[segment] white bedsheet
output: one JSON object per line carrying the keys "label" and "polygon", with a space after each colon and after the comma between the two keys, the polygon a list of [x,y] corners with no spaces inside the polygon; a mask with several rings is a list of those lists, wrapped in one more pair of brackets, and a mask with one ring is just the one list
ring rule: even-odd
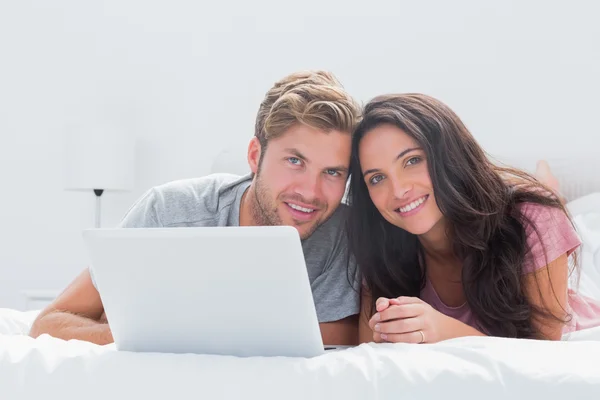
{"label": "white bedsheet", "polygon": [[436,399],[444,398],[477,399],[567,399],[598,399],[600,395],[600,330],[590,330],[587,337],[596,341],[549,342],[490,338],[463,338],[433,345],[372,344],[328,354],[312,359],[272,358],[239,358],[195,355],[139,354],[114,351],[114,346],[100,346],[78,341],[67,342],[46,336],[34,339],[19,335],[0,335],[0,392],[3,399],[174,399],[200,398],[241,399]]}
{"label": "white bedsheet", "polygon": [[[25,336],[36,312],[23,313],[13,310],[0,309],[0,399],[156,399],[213,399],[436,399],[449,398],[487,400],[498,399],[600,399],[600,328],[577,332],[559,342],[550,342],[483,337],[477,338],[463,338],[429,345],[369,344],[311,359],[271,358],[241,358],[197,355],[151,354],[117,352],[113,345],[101,346],[79,341],[65,341],[44,335],[36,339]],[[583,239],[581,291],[593,297],[600,298],[600,201],[597,208],[585,207],[587,203],[578,203],[575,221]]]}
{"label": "white bedsheet", "polygon": [[580,199],[578,202],[574,202],[570,207],[573,213],[573,219],[578,232],[582,241],[581,254],[580,252],[581,276],[578,290],[584,294],[594,298],[600,299],[600,193]]}

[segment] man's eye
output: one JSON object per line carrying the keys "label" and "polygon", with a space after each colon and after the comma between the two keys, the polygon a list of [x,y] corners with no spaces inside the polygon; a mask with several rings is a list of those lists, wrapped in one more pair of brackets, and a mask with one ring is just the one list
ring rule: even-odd
{"label": "man's eye", "polygon": [[330,169],[325,172],[329,175],[334,176],[338,176],[340,175],[339,171]]}
{"label": "man's eye", "polygon": [[291,157],[287,159],[289,160],[288,161],[293,164],[295,165],[299,165],[301,162],[299,158],[295,157]]}

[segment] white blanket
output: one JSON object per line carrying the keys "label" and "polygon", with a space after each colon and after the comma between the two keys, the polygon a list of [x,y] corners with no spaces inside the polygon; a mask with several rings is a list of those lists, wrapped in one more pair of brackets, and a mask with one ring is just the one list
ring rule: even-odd
{"label": "white blanket", "polygon": [[432,345],[370,344],[309,359],[279,358],[243,358],[215,356],[159,354],[139,354],[114,351],[114,346],[100,346],[78,341],[67,342],[46,336],[34,339],[23,336],[0,336],[0,390],[3,399],[130,399],[205,398],[236,399],[438,399],[446,397],[465,399],[598,399],[600,395],[600,330],[590,330],[587,337],[596,341],[551,342],[487,338],[463,338]]}
{"label": "white blanket", "polygon": [[600,299],[600,193],[596,193],[573,202],[569,206],[573,219],[582,242],[580,263],[582,272],[578,289],[580,292],[593,298]]}
{"label": "white blanket", "polygon": [[[217,356],[131,353],[115,351],[114,345],[101,346],[79,341],[64,341],[44,335],[36,339],[25,336],[36,312],[23,313],[13,310],[0,309],[0,399],[139,399],[195,398],[241,399],[442,399],[449,398],[487,400],[498,399],[600,399],[600,327],[577,332],[559,342],[551,342],[484,337],[462,338],[436,344],[418,345],[367,344],[347,350],[334,352],[312,359],[288,358],[241,358]],[[581,289],[589,296],[600,298],[600,201],[596,209],[577,205],[575,219],[583,240]]]}

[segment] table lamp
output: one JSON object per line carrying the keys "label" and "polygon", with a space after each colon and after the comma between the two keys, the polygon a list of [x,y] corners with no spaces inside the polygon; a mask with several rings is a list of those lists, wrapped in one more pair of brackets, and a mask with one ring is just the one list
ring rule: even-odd
{"label": "table lamp", "polygon": [[135,139],[133,135],[112,126],[102,126],[99,125],[71,131],[66,134],[66,163],[65,190],[89,191],[94,193],[96,197],[95,220],[95,228],[101,228],[101,196],[106,191],[127,191],[132,190],[134,183],[135,161]]}

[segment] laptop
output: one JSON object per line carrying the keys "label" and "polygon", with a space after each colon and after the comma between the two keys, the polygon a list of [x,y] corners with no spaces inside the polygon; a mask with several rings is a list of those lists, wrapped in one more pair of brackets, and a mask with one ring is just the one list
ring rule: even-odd
{"label": "laptop", "polygon": [[263,356],[312,357],[325,353],[299,235],[295,228],[287,226],[265,227],[138,228],[114,229],[91,229],[83,232],[83,238],[91,260],[95,280],[117,349],[121,351],[229,355],[242,357]]}

